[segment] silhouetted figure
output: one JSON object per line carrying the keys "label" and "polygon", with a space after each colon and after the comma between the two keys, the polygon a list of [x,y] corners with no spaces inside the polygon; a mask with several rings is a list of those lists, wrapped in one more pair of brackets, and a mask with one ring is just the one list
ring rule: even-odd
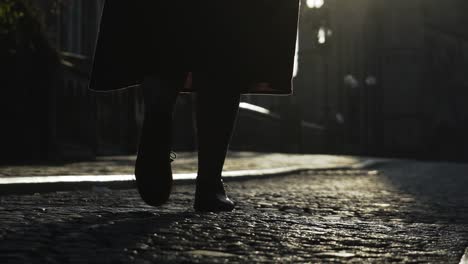
{"label": "silhouetted figure", "polygon": [[199,163],[194,208],[199,211],[231,211],[235,205],[226,195],[221,177],[222,170],[238,109],[241,93],[268,94],[290,94],[295,48],[298,1],[283,0],[279,1],[252,0],[248,1],[134,1],[113,0],[105,2],[89,89],[100,91],[108,91],[141,84],[144,91],[145,117],[135,169],[138,191],[146,203],[157,206],[168,201],[172,184],[171,159],[171,129],[173,109],[177,96],[181,92],[197,92],[197,116]]}

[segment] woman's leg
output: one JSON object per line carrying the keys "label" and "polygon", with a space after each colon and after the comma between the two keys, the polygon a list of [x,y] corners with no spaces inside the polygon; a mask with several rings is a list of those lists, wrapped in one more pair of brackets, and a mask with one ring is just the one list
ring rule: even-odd
{"label": "woman's leg", "polygon": [[146,77],[142,84],[145,108],[143,127],[138,150],[138,154],[135,166],[135,172],[137,187],[141,197],[147,204],[155,206],[161,205],[167,201],[171,192],[172,182],[172,174],[170,162],[171,140],[172,120],[173,110],[177,97],[179,89],[183,80],[183,76],[172,76],[166,75],[160,76],[152,75]]}
{"label": "woman's leg", "polygon": [[195,79],[197,87],[197,112],[198,144],[199,148],[198,157],[198,171],[195,202],[194,206],[196,210],[203,211],[231,211],[234,207],[234,203],[226,196],[221,177],[221,174],[236,118],[239,106],[240,96],[238,91],[229,87],[216,87],[223,84],[213,79],[203,78],[205,79]]}

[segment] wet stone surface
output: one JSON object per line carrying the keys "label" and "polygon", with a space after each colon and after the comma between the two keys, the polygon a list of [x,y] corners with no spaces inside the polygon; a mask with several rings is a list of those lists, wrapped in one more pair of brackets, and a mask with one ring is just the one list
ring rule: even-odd
{"label": "wet stone surface", "polygon": [[326,171],[268,179],[229,182],[228,192],[238,203],[236,211],[228,213],[195,213],[192,208],[194,185],[177,185],[169,203],[159,208],[152,208],[143,204],[135,190],[110,190],[105,188],[83,191],[0,197],[0,263],[256,263],[342,262],[347,263],[459,263],[468,242],[468,195],[465,191],[468,179],[457,171],[436,179],[419,168],[395,169],[390,167],[382,172],[349,170],[345,171]]}

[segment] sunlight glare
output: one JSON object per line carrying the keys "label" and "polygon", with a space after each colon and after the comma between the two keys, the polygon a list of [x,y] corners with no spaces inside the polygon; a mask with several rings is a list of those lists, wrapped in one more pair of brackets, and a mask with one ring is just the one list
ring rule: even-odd
{"label": "sunlight glare", "polygon": [[293,77],[296,77],[298,73],[299,61],[299,34],[297,31],[296,38],[295,53],[293,69]]}
{"label": "sunlight glare", "polygon": [[321,8],[324,4],[324,0],[307,0],[306,3],[309,8]]}
{"label": "sunlight glare", "polygon": [[326,31],[324,27],[321,27],[319,30],[317,35],[318,41],[320,44],[324,44],[326,41]]}

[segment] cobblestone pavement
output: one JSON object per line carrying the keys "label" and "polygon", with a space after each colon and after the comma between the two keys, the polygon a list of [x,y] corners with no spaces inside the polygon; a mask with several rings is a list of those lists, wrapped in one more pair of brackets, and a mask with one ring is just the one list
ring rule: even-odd
{"label": "cobblestone pavement", "polygon": [[134,190],[111,190],[105,188],[83,191],[0,197],[0,263],[258,263],[427,263],[459,263],[468,242],[468,165],[424,163],[401,161],[380,167],[378,171],[364,170],[324,171],[281,177],[228,182],[230,195],[238,202],[237,210],[229,213],[195,213],[192,208],[194,186],[190,184],[178,185],[169,203],[162,207],[154,209],[143,204]]}

